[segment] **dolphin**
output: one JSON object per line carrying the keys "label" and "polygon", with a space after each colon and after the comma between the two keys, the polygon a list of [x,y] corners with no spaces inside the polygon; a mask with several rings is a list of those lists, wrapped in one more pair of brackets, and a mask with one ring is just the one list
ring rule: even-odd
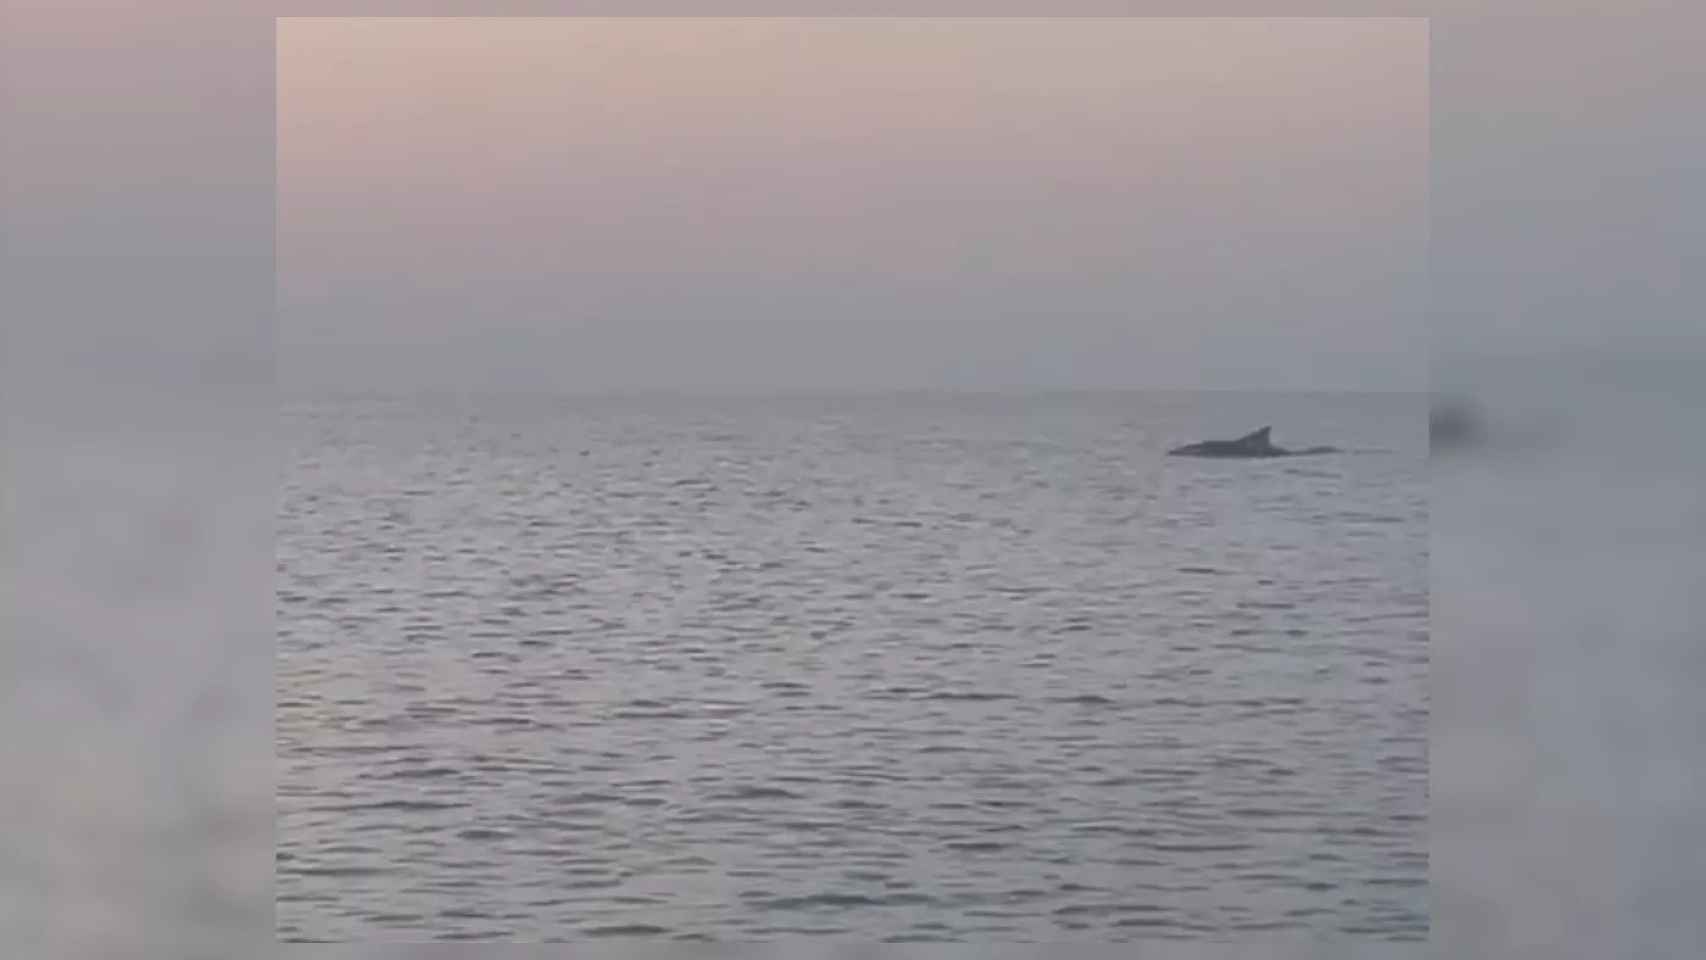
{"label": "dolphin", "polygon": [[1290,450],[1276,446],[1270,440],[1271,427],[1264,427],[1235,440],[1223,441],[1206,441],[1178,447],[1168,451],[1169,455],[1221,458],[1262,458],[1326,454],[1343,452],[1338,448],[1329,446],[1319,446],[1296,450]]}

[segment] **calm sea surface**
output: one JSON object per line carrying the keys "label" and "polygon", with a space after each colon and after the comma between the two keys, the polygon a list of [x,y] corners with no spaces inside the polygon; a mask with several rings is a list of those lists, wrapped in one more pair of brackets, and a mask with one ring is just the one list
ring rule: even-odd
{"label": "calm sea surface", "polygon": [[[1416,940],[1427,935],[1428,556],[1426,400],[1416,395],[1111,394],[782,399],[324,398],[286,409],[291,452],[278,526],[278,919],[281,938],[339,940],[661,938],[1035,941],[1269,937],[1279,931]],[[1166,447],[1269,425],[1280,445],[1336,444],[1353,453],[1273,462],[1165,459]]]}

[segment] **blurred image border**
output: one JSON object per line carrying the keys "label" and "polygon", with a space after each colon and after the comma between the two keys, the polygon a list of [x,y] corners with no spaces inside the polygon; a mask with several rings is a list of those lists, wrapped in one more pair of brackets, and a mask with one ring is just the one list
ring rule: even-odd
{"label": "blurred image border", "polygon": [[[1640,336],[1644,319],[1701,310],[1700,273],[1671,278],[1657,262],[1600,257],[1620,210],[1637,211],[1655,249],[1689,242],[1699,189],[1660,208],[1630,179],[1706,167],[1706,147],[1676,135],[1661,91],[1699,68],[1666,60],[1690,13],[1639,0],[1599,15],[1597,3],[1523,0],[1493,14],[1480,3],[1021,3],[755,4],[378,2],[261,4],[216,0],[65,0],[49,5],[9,0],[0,37],[6,246],[0,285],[6,598],[0,635],[0,817],[0,939],[22,956],[301,957],[1130,955],[1130,947],[676,947],[637,945],[276,946],[272,904],[273,515],[281,466],[273,376],[274,17],[287,16],[730,16],[1400,16],[1432,19],[1433,377],[1441,392],[1480,419],[1435,466],[1432,516],[1434,735],[1430,759],[1434,941],[1424,949],[1373,944],[1145,944],[1143,956],[1666,956],[1665,945],[1702,942],[1700,913],[1664,891],[1679,884],[1606,865],[1623,843],[1654,845],[1699,821],[1679,818],[1656,830],[1646,806],[1589,796],[1574,771],[1603,768],[1609,740],[1589,741],[1528,700],[1568,647],[1538,630],[1557,599],[1596,590],[1597,631],[1629,657],[1670,664],[1666,690],[1694,685],[1702,661],[1665,661],[1638,612],[1698,625],[1694,594],[1605,578],[1587,584],[1580,566],[1544,567],[1545,556],[1594,548],[1576,518],[1615,511],[1577,479],[1605,467],[1624,470],[1613,497],[1677,478],[1662,458],[1646,469],[1582,431],[1593,393],[1543,385],[1501,408],[1502,375],[1476,374],[1476,358],[1491,353],[1526,363],[1554,348],[1512,317],[1589,302],[1605,322],[1559,335],[1555,349],[1583,363]],[[1572,688],[1577,710],[1620,711],[1653,766],[1699,759],[1692,699],[1658,699],[1587,674]],[[1498,497],[1516,480],[1569,506],[1546,539]],[[1635,141],[1680,153],[1655,174],[1620,147]],[[1537,262],[1530,253],[1542,239],[1582,256]],[[1518,683],[1486,683],[1490,663]],[[1590,530],[1616,543],[1615,525]]]}

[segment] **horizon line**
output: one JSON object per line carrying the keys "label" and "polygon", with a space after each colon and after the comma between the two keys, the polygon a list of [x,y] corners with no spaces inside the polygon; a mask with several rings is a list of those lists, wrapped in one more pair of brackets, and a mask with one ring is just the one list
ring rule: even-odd
{"label": "horizon line", "polygon": [[589,388],[585,389],[514,386],[469,386],[421,385],[399,386],[291,385],[278,384],[278,394],[285,396],[365,395],[370,396],[433,396],[552,397],[576,399],[674,398],[692,399],[877,398],[909,396],[967,397],[1102,394],[1265,394],[1341,396],[1358,395],[1426,398],[1436,392],[1429,388],[1402,389],[1256,386],[1249,387],[1109,386],[1069,386],[1019,385],[988,387],[730,387],[722,386]]}

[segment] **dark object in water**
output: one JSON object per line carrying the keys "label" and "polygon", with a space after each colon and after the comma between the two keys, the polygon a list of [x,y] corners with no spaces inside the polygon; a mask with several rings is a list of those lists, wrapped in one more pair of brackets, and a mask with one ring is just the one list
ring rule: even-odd
{"label": "dark object in water", "polygon": [[1477,406],[1463,398],[1441,399],[1436,401],[1430,410],[1429,429],[1429,450],[1434,453],[1448,452],[1476,446],[1483,437],[1483,418]]}
{"label": "dark object in water", "polygon": [[1329,446],[1318,446],[1297,450],[1290,450],[1273,445],[1270,439],[1271,427],[1265,427],[1237,439],[1228,441],[1205,441],[1175,448],[1169,451],[1169,455],[1178,456],[1229,458],[1262,458],[1327,454],[1343,452],[1338,448]]}

